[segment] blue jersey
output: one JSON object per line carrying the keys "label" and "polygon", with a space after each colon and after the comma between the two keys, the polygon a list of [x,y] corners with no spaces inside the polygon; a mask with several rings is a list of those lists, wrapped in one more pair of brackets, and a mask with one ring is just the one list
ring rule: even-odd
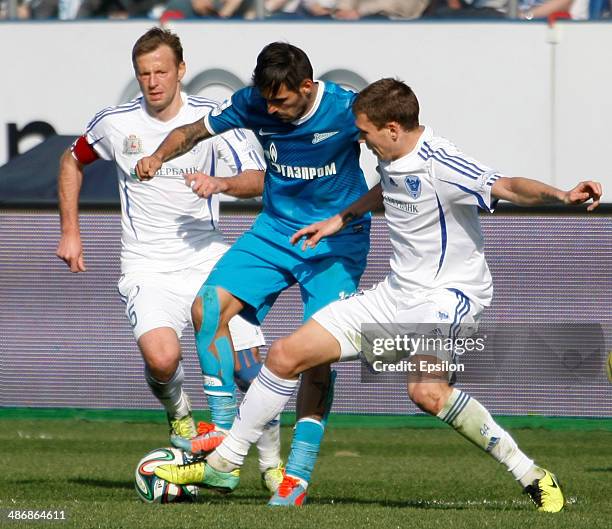
{"label": "blue jersey", "polygon": [[[359,164],[360,148],[358,141],[359,131],[355,126],[352,106],[356,94],[333,83],[319,81],[317,95],[313,108],[304,116],[291,123],[286,123],[268,114],[266,101],[256,87],[247,87],[236,92],[229,101],[219,109],[207,115],[204,122],[210,132],[218,134],[234,128],[245,128],[253,131],[263,147],[267,163],[263,199],[264,213],[291,232],[304,226],[327,218],[341,211],[369,190]],[[352,225],[369,224],[369,216],[353,221]]]}

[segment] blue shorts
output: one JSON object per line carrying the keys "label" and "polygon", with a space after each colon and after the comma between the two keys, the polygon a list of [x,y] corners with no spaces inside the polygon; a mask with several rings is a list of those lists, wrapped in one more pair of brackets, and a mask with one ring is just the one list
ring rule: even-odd
{"label": "blue shorts", "polygon": [[301,242],[295,246],[290,245],[291,232],[264,214],[259,215],[250,230],[244,233],[220,259],[206,281],[205,285],[222,287],[247,305],[240,315],[254,323],[260,324],[280,293],[295,283],[299,284],[304,307],[304,320],[331,302],[356,291],[361,276],[365,269],[369,244],[369,221],[354,227],[348,227],[343,232],[323,240],[313,249],[301,250]]}

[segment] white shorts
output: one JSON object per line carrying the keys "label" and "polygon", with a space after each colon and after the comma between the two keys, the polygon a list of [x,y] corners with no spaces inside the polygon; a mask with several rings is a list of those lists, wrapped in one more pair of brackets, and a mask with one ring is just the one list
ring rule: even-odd
{"label": "white shorts", "polygon": [[[132,327],[134,336],[137,341],[145,333],[156,328],[167,327],[174,329],[179,339],[184,329],[191,321],[191,306],[198,291],[216,263],[217,258],[184,270],[169,272],[129,272],[121,276],[118,285],[118,289],[121,299],[126,304],[126,315]],[[265,345],[265,339],[259,326],[255,326],[238,315],[230,320],[229,325],[235,350],[240,350]]]}
{"label": "white shorts", "polygon": [[421,292],[414,296],[408,295],[404,292],[394,289],[385,280],[369,290],[360,292],[348,298],[331,303],[314,314],[313,318],[334,336],[339,342],[341,349],[340,361],[354,360],[360,357],[363,350],[362,343],[362,325],[372,324],[389,328],[396,324],[424,324],[415,329],[419,332],[428,333],[433,323],[436,327],[443,326],[452,333],[453,337],[470,335],[476,331],[483,307],[477,303],[469,299],[458,290],[444,288]]}

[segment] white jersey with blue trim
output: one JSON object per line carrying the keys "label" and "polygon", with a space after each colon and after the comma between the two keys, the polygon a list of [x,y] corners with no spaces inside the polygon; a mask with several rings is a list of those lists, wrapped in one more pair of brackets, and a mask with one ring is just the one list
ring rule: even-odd
{"label": "white jersey with blue trim", "polygon": [[393,254],[390,261],[391,271],[388,280],[391,286],[411,295],[417,295],[434,288],[455,288],[483,306],[489,306],[492,296],[492,280],[484,253],[484,243],[478,215],[478,208],[491,212],[496,205],[491,196],[491,186],[501,175],[478,161],[465,155],[446,139],[435,136],[430,127],[426,127],[413,151],[394,161],[379,163],[386,219],[389,227]]}
{"label": "white jersey with blue trim", "polygon": [[201,119],[217,106],[217,102],[205,98],[181,94],[183,104],[178,114],[169,121],[163,122],[151,117],[146,111],[142,97],[122,105],[107,108],[95,115],[87,127],[86,138],[100,158],[116,162],[122,213],[122,238],[121,265],[123,273],[134,270],[144,270],[160,272],[179,270],[193,266],[221,253],[221,245],[212,243],[224,243],[218,229],[218,195],[206,199],[199,198],[185,183],[184,176],[198,171],[215,176],[218,159],[222,159],[234,174],[247,169],[265,170],[262,153],[248,140],[245,131],[238,129],[197,144],[190,152],[164,163],[151,181],[141,182],[134,177],[134,168],[139,159],[153,152],[173,128]]}

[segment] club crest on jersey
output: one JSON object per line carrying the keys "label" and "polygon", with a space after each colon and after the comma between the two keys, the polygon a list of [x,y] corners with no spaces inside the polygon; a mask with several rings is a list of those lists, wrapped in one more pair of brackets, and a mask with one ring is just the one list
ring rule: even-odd
{"label": "club crest on jersey", "polygon": [[316,144],[326,140],[327,139],[332,137],[339,133],[339,131],[331,131],[333,132],[319,133],[315,133],[313,138],[312,140],[312,144]]}
{"label": "club crest on jersey", "polygon": [[421,182],[419,176],[407,175],[404,181],[406,189],[408,192],[411,198],[416,199],[420,198],[421,192]]}
{"label": "club crest on jersey", "polygon": [[135,155],[143,153],[142,140],[135,135],[133,133],[124,139],[124,143],[123,154],[130,155]]}

